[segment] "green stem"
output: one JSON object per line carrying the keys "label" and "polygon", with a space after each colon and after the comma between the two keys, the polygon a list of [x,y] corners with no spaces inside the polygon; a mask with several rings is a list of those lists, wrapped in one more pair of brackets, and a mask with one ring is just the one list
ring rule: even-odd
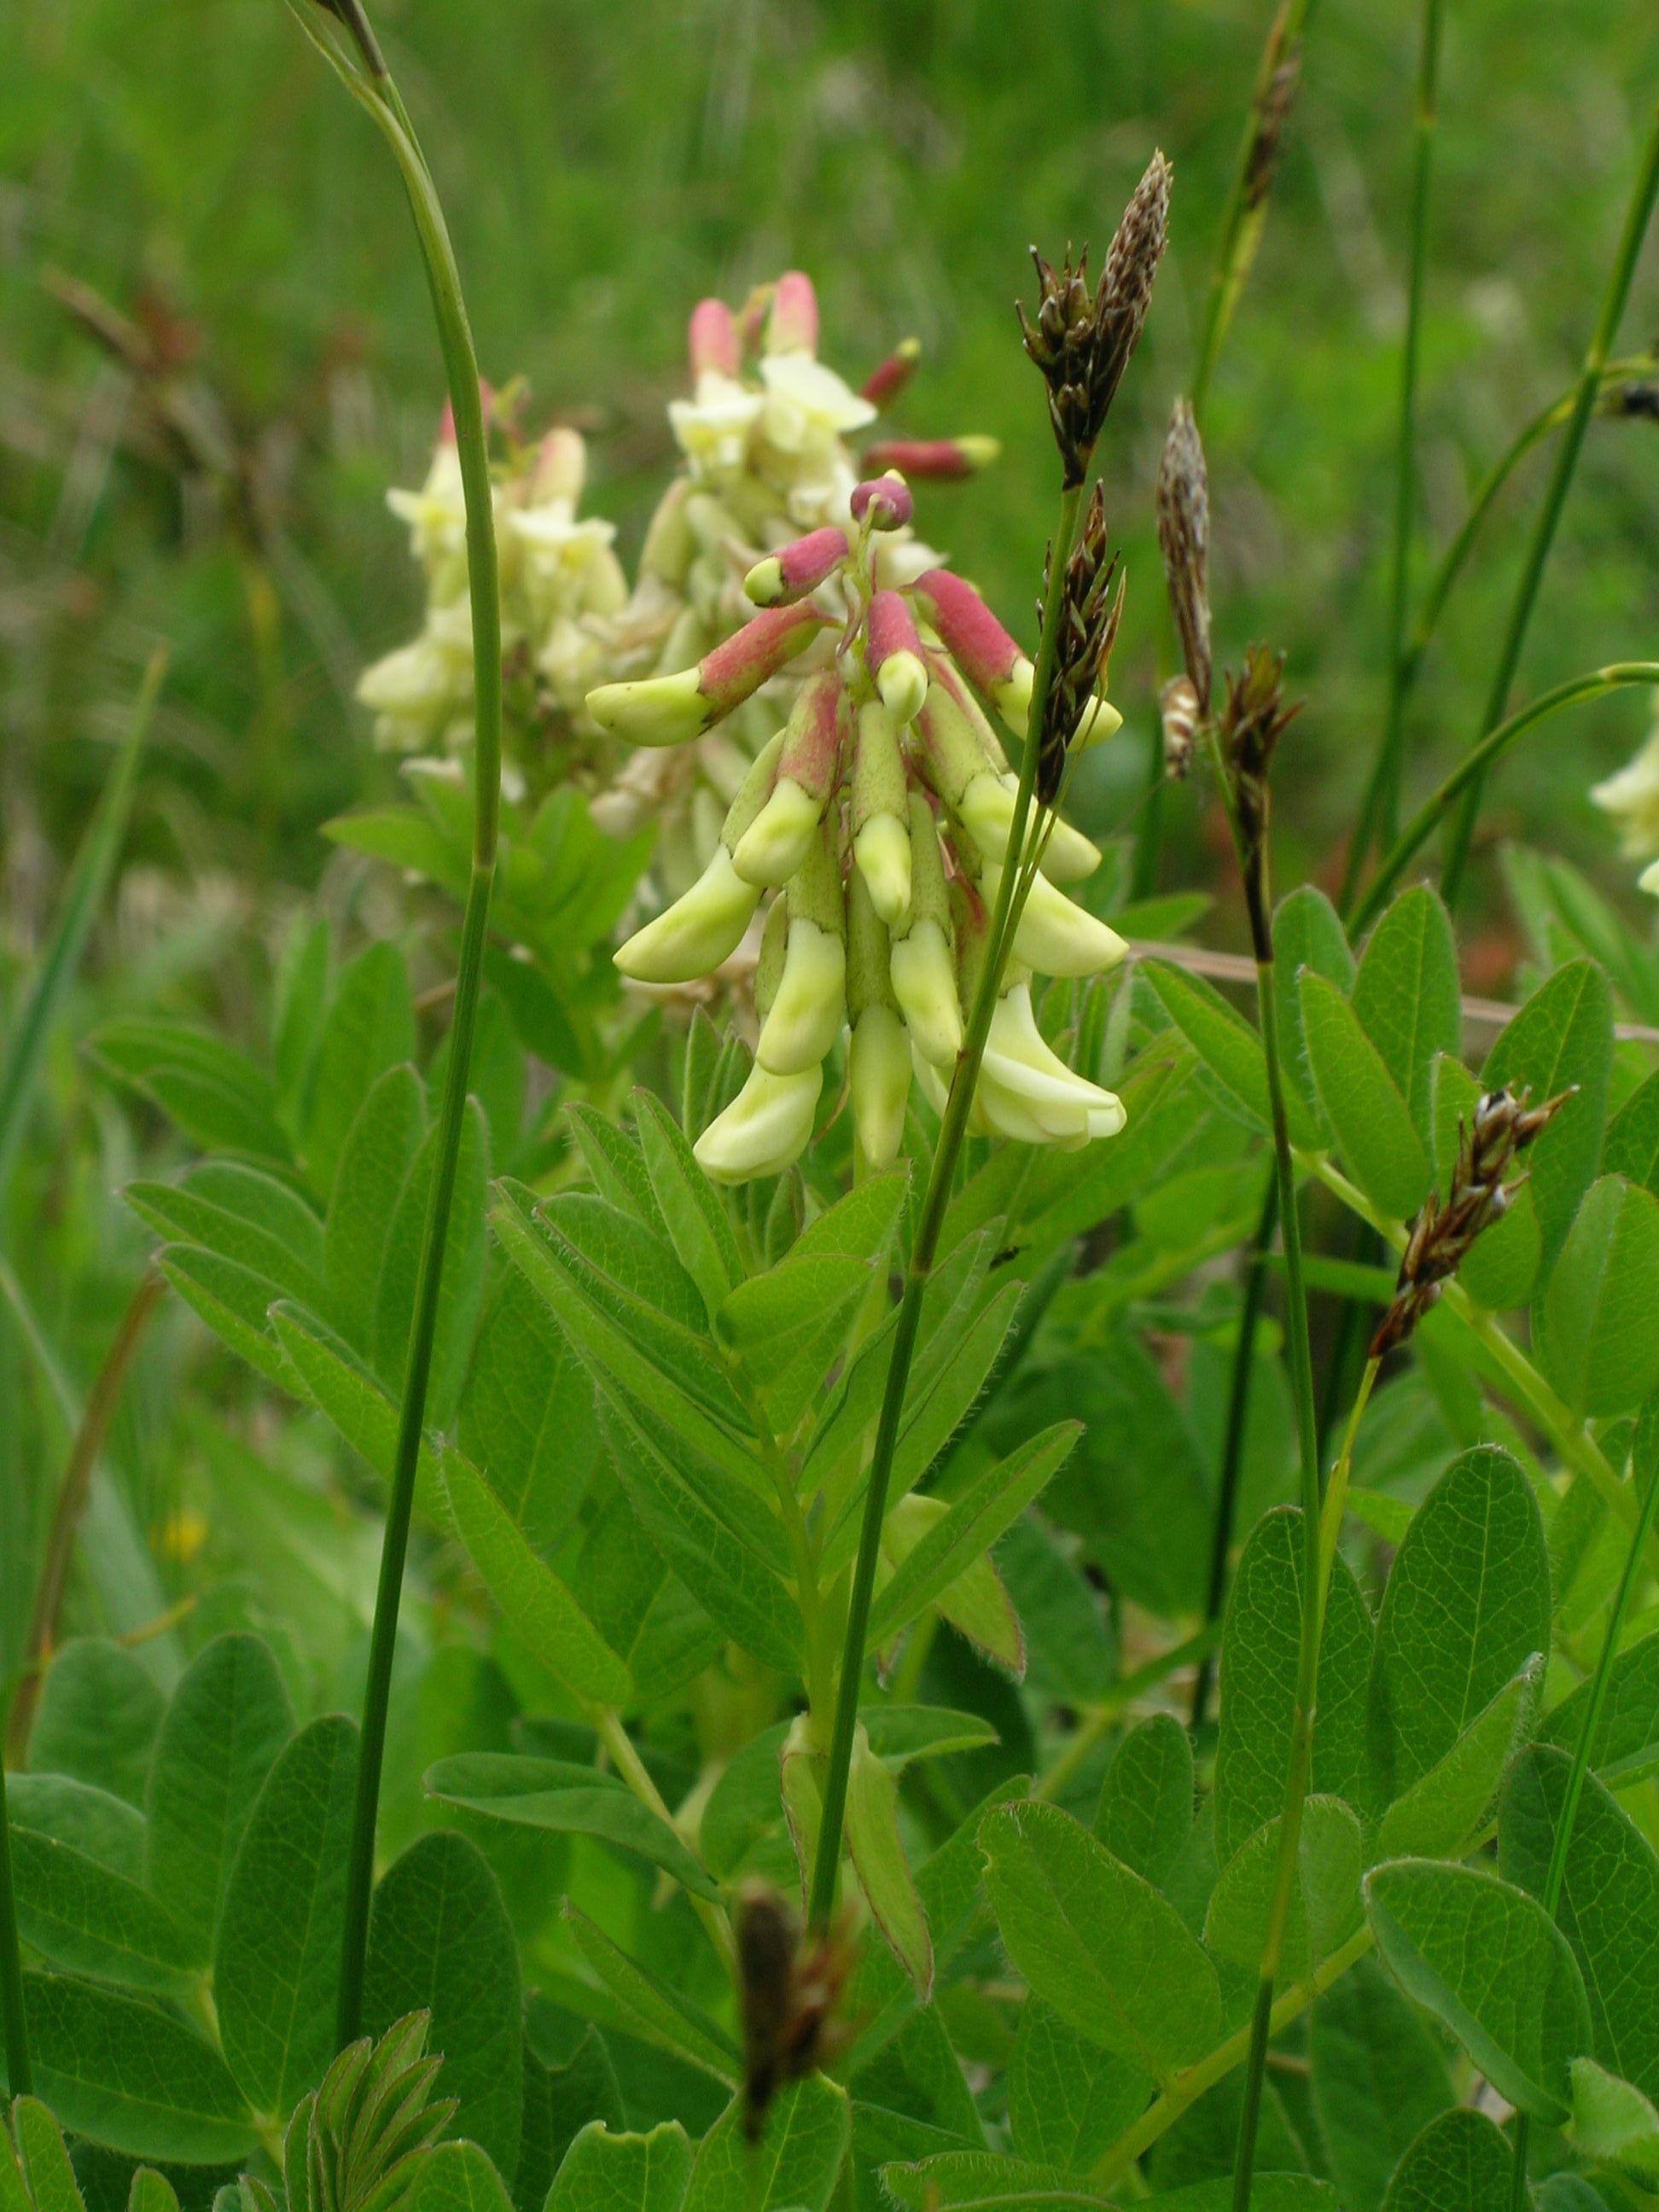
{"label": "green stem", "polygon": [[[1573,405],[1522,569],[1486,708],[1482,735],[1502,721],[1541,580],[1617,331],[1659,189],[1659,110],[1656,106],[1601,308],[1584,361]],[[1445,855],[1441,887],[1449,907],[1455,905],[1480,811],[1485,763],[1473,775]]]}
{"label": "green stem", "polygon": [[1437,88],[1443,14],[1442,0],[1423,0],[1415,107],[1407,318],[1402,349],[1387,650],[1388,690],[1382,735],[1345,871],[1340,907],[1351,905],[1372,834],[1390,843],[1397,828],[1404,705],[1407,686],[1405,639],[1416,492],[1416,413],[1433,152],[1437,125]]}
{"label": "green stem", "polygon": [[337,2017],[337,2040],[342,2048],[359,2033],[373,1884],[375,1833],[397,1627],[459,1147],[467,1101],[472,1043],[496,855],[502,709],[500,612],[491,482],[477,364],[454,255],[436,191],[409,118],[358,7],[347,18],[362,58],[362,67],[295,4],[301,23],[382,131],[399,166],[420,245],[444,360],[464,487],[475,674],[472,866],[463,927],[434,1170],[423,1226],[365,1692],[348,1874]]}
{"label": "green stem", "polygon": [[[1110,2188],[1209,2090],[1246,2059],[1253,2039],[1253,2026],[1246,2025],[1176,2077],[1125,2134],[1103,2153],[1091,2170],[1091,2179],[1102,2188]],[[1269,2035],[1279,2033],[1371,1949],[1373,1940],[1369,1926],[1360,1929],[1306,1979],[1285,1991],[1273,2005],[1268,2022]]]}
{"label": "green stem", "polygon": [[[613,1707],[589,1706],[588,1717],[621,1775],[638,1799],[678,1834],[680,1829],[635,1746],[618,1712]],[[735,1950],[730,1922],[724,1908],[714,1900],[687,1893],[689,1902],[702,1923],[724,1968],[729,1975],[735,1968]],[[681,1837],[691,1848],[690,1838]]]}
{"label": "green stem", "polygon": [[1624,686],[1659,684],[1659,661],[1633,661],[1610,664],[1560,684],[1492,729],[1425,801],[1398,838],[1350,917],[1350,933],[1357,936],[1377,913],[1409,862],[1460,794],[1482,777],[1487,767],[1523,732],[1564,708]]}
{"label": "green stem", "polygon": [[[1269,1185],[1246,1267],[1245,1288],[1231,1376],[1225,1433],[1217,1500],[1205,1619],[1212,1630],[1222,1614],[1248,1421],[1256,1338],[1265,1291],[1267,1255],[1278,1223],[1279,1191],[1276,1179]],[[1204,1726],[1215,1668],[1213,1649],[1201,1658],[1194,1689],[1190,1725],[1195,1733]]]}
{"label": "green stem", "polygon": [[[1639,1499],[1639,1509],[1594,1676],[1553,1838],[1542,1902],[1553,1921],[1558,1914],[1573,1832],[1635,1578],[1659,1507],[1659,1463],[1649,1474],[1646,1494]],[[1527,2115],[1518,2112],[1515,2126],[1510,2198],[1511,2212],[1522,2212],[1525,2204],[1529,2128]],[[1640,1485],[1642,1461],[1650,1455],[1638,1449],[1632,1455],[1632,1486]],[[1645,1431],[1656,1418],[1650,1412],[1641,1425]]]}
{"label": "green stem", "polygon": [[1042,734],[1055,667],[1067,566],[1074,538],[1083,486],[1063,489],[1049,560],[1049,577],[1008,851],[1012,858],[1002,872],[984,963],[963,1048],[957,1060],[911,1251],[881,1404],[854,1572],[832,1731],[823,1781],[823,1808],[811,1886],[808,1923],[817,1932],[826,1929],[834,1907],[850,1766],[872,1596],[894,1455],[921,1313],[1007,956],[1035,866],[1025,858]]}

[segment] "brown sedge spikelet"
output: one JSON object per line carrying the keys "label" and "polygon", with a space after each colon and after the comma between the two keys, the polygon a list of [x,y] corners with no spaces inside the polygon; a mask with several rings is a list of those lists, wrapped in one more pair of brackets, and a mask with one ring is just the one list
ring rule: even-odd
{"label": "brown sedge spikelet", "polygon": [[[1091,699],[1104,682],[1106,666],[1122,615],[1122,579],[1114,597],[1111,587],[1118,569],[1118,556],[1109,548],[1101,485],[1097,482],[1077,542],[1068,560],[1064,583],[1055,665],[1040,739],[1036,790],[1040,802],[1051,807],[1060,788],[1068,752]],[[1049,584],[1045,563],[1045,594]]]}
{"label": "brown sedge spikelet", "polygon": [[750,2142],[758,2141],[771,2101],[780,2089],[830,2061],[844,2039],[844,2031],[834,2020],[854,1961],[848,1930],[843,1920],[821,1937],[803,1938],[798,1917],[779,1893],[761,1882],[746,1885],[738,1900],[734,1931],[744,2057],[744,2131]]}
{"label": "brown sedge spikelet", "polygon": [[1470,1122],[1460,1122],[1458,1151],[1445,1200],[1431,1190],[1413,1224],[1398,1273],[1395,1295],[1372,1337],[1369,1355],[1376,1360],[1407,1342],[1484,1230],[1503,1216],[1525,1177],[1506,1185],[1504,1178],[1513,1160],[1531,1145],[1574,1091],[1565,1091],[1535,1109],[1527,1107],[1528,1093],[1501,1090],[1484,1094],[1477,1100]]}

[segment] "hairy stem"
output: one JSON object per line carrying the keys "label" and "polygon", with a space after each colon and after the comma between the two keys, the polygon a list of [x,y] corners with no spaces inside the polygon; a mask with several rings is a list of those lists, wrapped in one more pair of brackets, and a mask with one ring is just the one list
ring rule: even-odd
{"label": "hairy stem", "polygon": [[[1631,1595],[1659,1504],[1659,1467],[1657,1463],[1649,1474],[1645,1495],[1640,1497],[1638,1515],[1596,1666],[1553,1838],[1542,1903],[1552,1921],[1557,1917],[1574,1828]],[[1522,2212],[1526,2201],[1529,2124],[1526,2114],[1517,2112],[1514,2134],[1510,2198],[1511,2212]],[[1639,1491],[1644,1453],[1638,1448],[1654,1417],[1650,1412],[1638,1430],[1637,1451],[1632,1454],[1632,1487]]]}
{"label": "hairy stem", "polygon": [[[1248,1423],[1256,1338],[1266,1285],[1267,1253],[1272,1244],[1279,1218],[1279,1189],[1276,1177],[1269,1186],[1246,1265],[1245,1287],[1231,1376],[1224,1441],[1217,1498],[1205,1617],[1206,1626],[1213,1630],[1222,1615]],[[1213,1647],[1201,1658],[1194,1688],[1190,1720],[1194,1732],[1204,1726],[1215,1672]]]}
{"label": "hairy stem", "polygon": [[[619,1715],[613,1707],[589,1707],[589,1718],[621,1775],[638,1799],[678,1834],[680,1828],[646,1767]],[[730,1922],[723,1907],[714,1900],[688,1893],[689,1901],[705,1929],[726,1973],[734,1971],[735,1953]]]}
{"label": "hairy stem", "polygon": [[472,866],[465,915],[434,1176],[423,1226],[365,1692],[348,1874],[337,2019],[341,2048],[359,2034],[374,1873],[375,1833],[396,1635],[452,1204],[468,1091],[474,1028],[496,856],[502,709],[500,611],[491,482],[477,364],[457,266],[440,203],[412,126],[356,0],[343,16],[362,57],[362,66],[295,6],[301,25],[378,125],[398,163],[421,249],[442,351],[463,481],[475,670]]}
{"label": "hairy stem", "polygon": [[6,1759],[11,1765],[21,1765],[26,1755],[45,1669],[53,1649],[77,1532],[96,1465],[132,1358],[167,1286],[161,1274],[147,1270],[125,1311],[86,1403],[72,1443],[56,1500],[41,1565],[25,1650],[24,1668],[14,1698],[6,1734]]}
{"label": "hairy stem", "polygon": [[[1627,296],[1659,188],[1659,110],[1656,106],[1597,322],[1586,353],[1572,410],[1527,553],[1486,703],[1481,734],[1492,731],[1504,716],[1540,586]],[[1449,907],[1455,905],[1480,812],[1485,765],[1481,761],[1468,781],[1467,792],[1444,857],[1441,888]]]}
{"label": "hairy stem", "polygon": [[1370,779],[1348,854],[1340,905],[1350,905],[1373,833],[1387,847],[1397,831],[1404,705],[1407,687],[1405,640],[1416,493],[1416,416],[1423,301],[1427,257],[1429,199],[1437,120],[1437,89],[1443,15],[1443,0],[1423,0],[1415,105],[1407,313],[1401,357],[1387,647],[1387,695],[1382,732]]}
{"label": "hairy stem", "polygon": [[880,1409],[851,1589],[809,1902],[809,1923],[818,1932],[827,1929],[835,1904],[848,1778],[873,1590],[894,1454],[926,1295],[1008,952],[1035,867],[1026,856],[1040,746],[1054,672],[1068,562],[1076,532],[1082,491],[1081,484],[1062,490],[1049,561],[1048,575],[1017,799],[987,953],[962,1051],[957,1060],[911,1251]]}
{"label": "hairy stem", "polygon": [[1460,795],[1480,781],[1487,768],[1524,732],[1565,707],[1628,685],[1659,685],[1659,661],[1612,663],[1559,684],[1491,730],[1424,804],[1401,834],[1350,917],[1350,932],[1356,935],[1375,917],[1412,859]]}

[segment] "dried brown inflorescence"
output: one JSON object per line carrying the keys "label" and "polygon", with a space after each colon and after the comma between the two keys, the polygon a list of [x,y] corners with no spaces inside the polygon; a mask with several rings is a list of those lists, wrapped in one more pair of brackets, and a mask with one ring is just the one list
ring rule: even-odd
{"label": "dried brown inflorescence", "polygon": [[1173,618],[1181,641],[1185,670],[1200,719],[1209,713],[1212,678],[1208,568],[1210,524],[1206,465],[1201,441],[1189,404],[1182,398],[1175,403],[1156,488],[1158,533]]}
{"label": "dried brown inflorescence", "polygon": [[1109,546],[1101,487],[1097,482],[1083,526],[1067,562],[1053,675],[1040,739],[1036,788],[1040,802],[1051,807],[1059,793],[1070,750],[1090,702],[1105,686],[1110,654],[1122,615],[1124,579],[1118,572],[1118,556]]}
{"label": "dried brown inflorescence", "polygon": [[750,2142],[758,2140],[771,2101],[778,2090],[830,2061],[845,2039],[845,2031],[834,2018],[854,1960],[848,1929],[842,1923],[823,1938],[803,1939],[798,1917],[777,1892],[757,1881],[745,1887],[738,1901],[735,1926],[739,2003],[744,2044],[744,2127]]}
{"label": "dried brown inflorescence", "polygon": [[1127,206],[1109,249],[1098,283],[1091,295],[1087,284],[1087,249],[1073,268],[1069,255],[1058,270],[1033,247],[1040,288],[1036,324],[1018,307],[1025,350],[1046,379],[1049,414],[1067,489],[1080,485],[1122,376],[1139,338],[1166,240],[1171,169],[1161,151],[1155,153]]}
{"label": "dried brown inflorescence", "polygon": [[1472,1122],[1460,1124],[1459,1148],[1445,1200],[1431,1190],[1413,1224],[1399,1271],[1395,1295],[1370,1340],[1370,1355],[1376,1359],[1406,1343],[1439,1296],[1444,1282],[1455,1274],[1480,1233],[1504,1213],[1524,1178],[1506,1184],[1504,1178],[1514,1159],[1534,1142],[1572,1092],[1566,1091],[1534,1109],[1527,1105],[1528,1094],[1500,1090],[1483,1094],[1475,1103]]}

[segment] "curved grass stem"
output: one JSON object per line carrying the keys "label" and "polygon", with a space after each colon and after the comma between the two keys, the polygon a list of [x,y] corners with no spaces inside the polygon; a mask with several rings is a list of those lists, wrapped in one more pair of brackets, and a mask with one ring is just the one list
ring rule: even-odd
{"label": "curved grass stem", "polygon": [[1035,858],[1026,858],[1040,747],[1056,662],[1068,562],[1077,529],[1083,486],[1062,490],[1050,555],[1041,635],[1008,851],[1022,860],[1004,868],[991,924],[987,957],[955,1071],[913,1243],[881,1404],[851,1587],[809,1900],[809,1925],[826,1930],[834,1909],[848,1780],[874,1585],[894,1455],[925,1299],[1006,959],[1035,870]]}
{"label": "curved grass stem", "polygon": [[[301,27],[380,128],[397,161],[417,234],[444,361],[463,482],[475,671],[472,866],[463,927],[434,1176],[424,1220],[368,1668],[349,1852],[337,2016],[337,2040],[342,2048],[359,2034],[373,1881],[376,1824],[396,1635],[452,1204],[468,1091],[474,1029],[496,855],[501,729],[501,629],[492,489],[477,364],[458,269],[439,199],[415,132],[357,0],[330,0],[327,17],[305,11],[304,0],[289,0]],[[353,42],[331,31],[337,19]]]}
{"label": "curved grass stem", "polygon": [[[1597,322],[1589,343],[1556,462],[1528,550],[1490,690],[1482,726],[1483,740],[1503,720],[1542,578],[1626,300],[1659,190],[1659,109],[1656,106]],[[1466,783],[1462,804],[1444,858],[1440,887],[1448,906],[1455,907],[1480,811],[1486,766],[1478,744],[1470,760],[1478,763]]]}

